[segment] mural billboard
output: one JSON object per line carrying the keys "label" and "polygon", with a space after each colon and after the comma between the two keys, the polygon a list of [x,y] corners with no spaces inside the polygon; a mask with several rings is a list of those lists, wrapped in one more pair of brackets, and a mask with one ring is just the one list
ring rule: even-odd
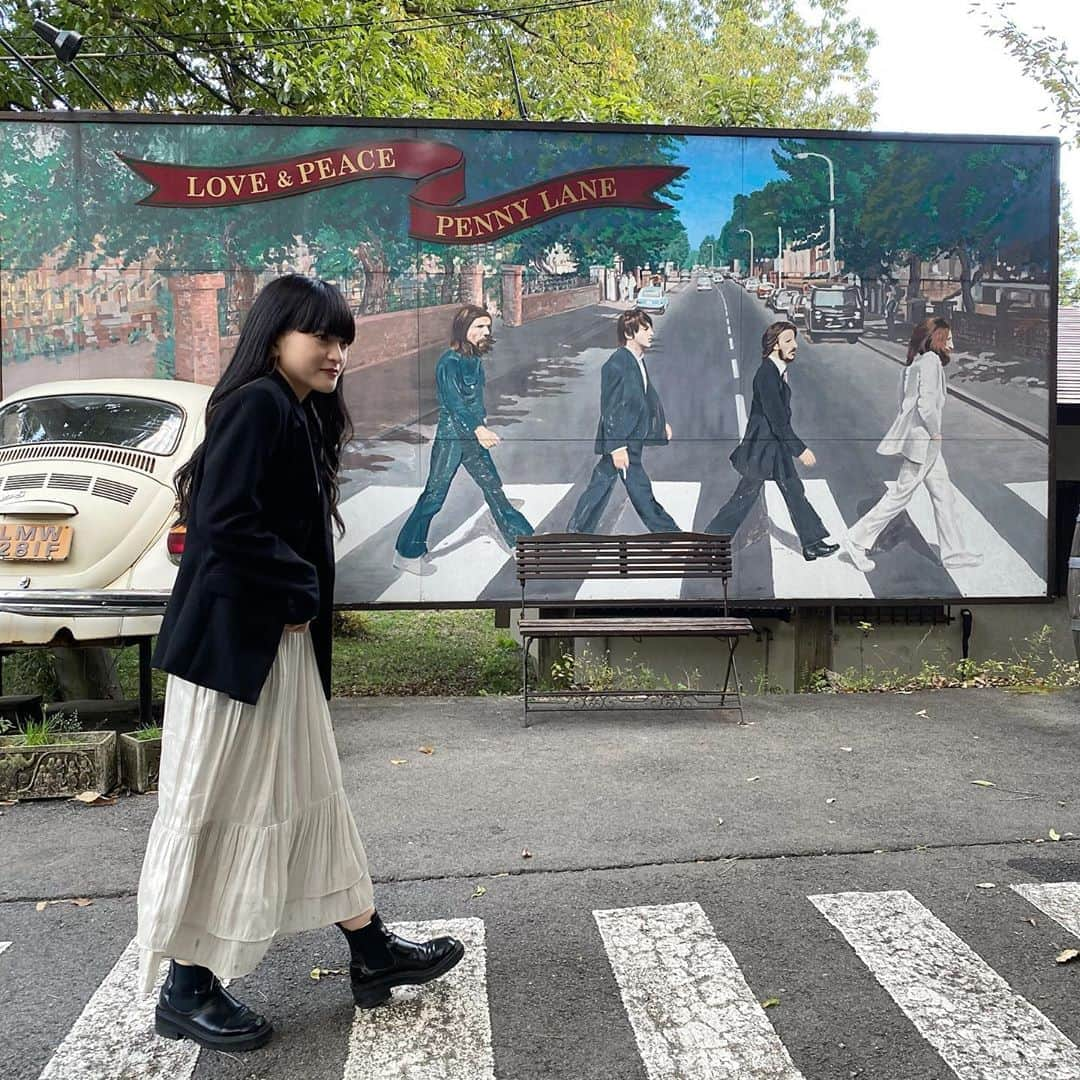
{"label": "mural billboard", "polygon": [[[284,271],[318,275],[340,286],[357,316],[344,384],[356,432],[344,459],[337,601],[343,605],[510,604],[519,598],[511,546],[519,533],[705,531],[734,534],[736,600],[853,602],[1046,597],[1057,216],[1057,140],[547,125],[6,115],[0,121],[0,270],[4,395],[59,380],[117,378],[215,383],[258,288]],[[549,583],[530,591],[530,602],[710,601],[693,581]],[[941,324],[907,362],[913,328],[935,317]]]}

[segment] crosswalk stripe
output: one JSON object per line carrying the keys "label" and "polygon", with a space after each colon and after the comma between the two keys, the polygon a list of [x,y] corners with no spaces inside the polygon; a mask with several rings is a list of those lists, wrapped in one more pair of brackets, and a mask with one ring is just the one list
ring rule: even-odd
{"label": "crosswalk stripe", "polygon": [[339,509],[347,529],[343,536],[335,539],[335,559],[340,560],[402,514],[411,511],[423,489],[418,487],[409,487],[370,485],[341,503]]}
{"label": "crosswalk stripe", "polygon": [[[1003,593],[1010,596],[1034,596],[1046,593],[1046,583],[1012,547],[958,489],[954,489],[960,532],[971,551],[983,555],[980,566],[945,568],[963,596],[992,596]],[[924,486],[919,486],[908,507],[908,515],[930,545],[937,546],[939,541],[931,500]],[[896,483],[889,482],[890,491]]]}
{"label": "crosswalk stripe", "polygon": [[705,913],[696,902],[669,905],[593,911],[649,1080],[743,1080],[751,1076],[771,1080],[801,1080],[801,1076],[744,978],[730,950],[718,939]]}
{"label": "crosswalk stripe", "polygon": [[153,1030],[157,991],[164,978],[164,965],[154,994],[144,997],[138,991],[139,948],[136,941],[132,940],[109,973],[98,987],[40,1075],[39,1080],[130,1080],[133,1076],[143,1080],[190,1080],[198,1059],[199,1047],[187,1040],[174,1041],[154,1036]]}
{"label": "crosswalk stripe", "polygon": [[741,393],[735,393],[735,399],[739,436],[740,440],[744,437],[748,421],[744,395]]}
{"label": "crosswalk stripe", "polygon": [[1007,488],[1026,502],[1044,518],[1048,517],[1048,481],[1032,481],[1005,484]]}
{"label": "crosswalk stripe", "polygon": [[393,925],[394,931],[405,938],[421,940],[448,933],[462,941],[466,949],[464,958],[448,975],[425,986],[395,988],[393,1007],[356,1011],[349,1038],[349,1049],[342,1080],[495,1080],[487,985],[485,931],[482,919],[470,918]]}
{"label": "crosswalk stripe", "polygon": [[[872,597],[874,593],[865,575],[846,559],[842,560],[836,555],[809,563],[802,556],[801,545],[779,487],[773,480],[765,483],[765,498],[770,524],[788,535],[782,539],[770,528],[774,596],[788,598],[851,598]],[[807,497],[832,537],[842,536],[847,526],[825,479],[809,479],[804,481]]]}
{"label": "crosswalk stripe", "polygon": [[[638,578],[624,581],[616,579],[596,579],[584,581],[575,598],[580,600],[629,599],[677,599],[681,596],[682,578],[668,578],[646,579]],[[677,482],[655,481],[652,485],[655,497],[674,519],[681,530],[692,531],[701,488],[699,482]],[[636,514],[628,501],[620,517],[620,523],[624,515],[638,521]],[[615,533],[623,531],[621,524],[617,524]]]}
{"label": "crosswalk stripe", "polygon": [[907,891],[809,896],[810,900],[846,939],[883,988],[961,1080],[1075,1080],[1080,1074],[1080,1050],[1046,1017],[1020,995],[980,957]]}
{"label": "crosswalk stripe", "polygon": [[[379,602],[426,602],[475,599],[512,556],[502,548],[492,535],[469,539],[483,519],[488,518],[484,524],[494,528],[487,505],[482,505],[448,536],[429,550],[436,573],[426,577],[403,573],[379,596]],[[520,512],[539,530],[539,526],[571,489],[571,484],[504,485],[507,498],[524,500]]]}
{"label": "crosswalk stripe", "polygon": [[1010,887],[1034,906],[1038,908],[1076,937],[1080,939],[1080,882],[1057,882],[1055,883],[1029,883],[1015,884]]}

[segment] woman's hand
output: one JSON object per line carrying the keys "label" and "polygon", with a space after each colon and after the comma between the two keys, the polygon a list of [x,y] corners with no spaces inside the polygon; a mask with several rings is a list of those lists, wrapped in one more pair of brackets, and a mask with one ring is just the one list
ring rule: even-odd
{"label": "woman's hand", "polygon": [[301,633],[307,630],[311,622],[306,622],[301,624],[286,624],[284,628],[286,632],[295,633]]}

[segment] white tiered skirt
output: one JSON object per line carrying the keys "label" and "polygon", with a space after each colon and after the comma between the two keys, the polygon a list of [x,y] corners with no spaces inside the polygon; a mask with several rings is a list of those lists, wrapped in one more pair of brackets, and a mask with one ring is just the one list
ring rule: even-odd
{"label": "white tiered skirt", "polygon": [[363,846],[345,796],[335,740],[309,633],[283,633],[276,658],[256,705],[242,704],[221,693],[170,676],[167,685],[157,813],[150,831],[138,892],[138,940],[141,951],[140,982],[144,995],[152,992],[162,959],[173,958],[204,966],[224,980],[245,975],[256,967],[276,935],[320,927],[352,918],[373,907],[373,892]]}

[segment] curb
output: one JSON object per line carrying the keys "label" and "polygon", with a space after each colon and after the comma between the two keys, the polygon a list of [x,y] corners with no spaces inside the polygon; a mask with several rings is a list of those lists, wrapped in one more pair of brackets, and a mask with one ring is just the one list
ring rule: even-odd
{"label": "curb", "polygon": [[[1025,420],[999,407],[990,404],[966,391],[957,388],[951,383],[947,386],[949,394],[989,415],[1018,429],[1049,446],[1049,437],[1047,432],[1032,425],[1030,421]],[[904,366],[903,362],[891,354],[871,344],[861,337],[859,343],[868,349],[892,361],[900,366]]]}

